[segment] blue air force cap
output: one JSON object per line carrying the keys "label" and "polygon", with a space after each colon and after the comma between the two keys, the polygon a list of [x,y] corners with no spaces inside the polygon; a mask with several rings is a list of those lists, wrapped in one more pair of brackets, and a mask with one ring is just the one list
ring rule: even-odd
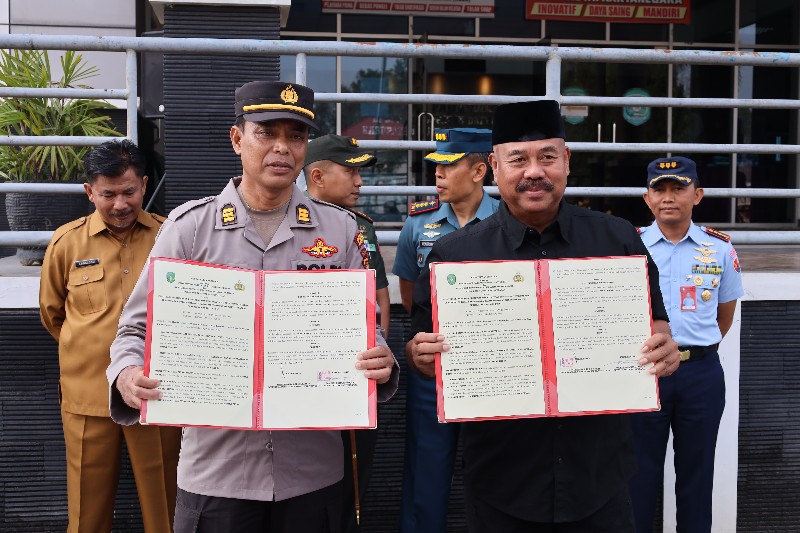
{"label": "blue air force cap", "polygon": [[698,179],[695,162],[688,158],[677,156],[679,157],[663,158],[656,159],[649,163],[647,169],[647,187],[650,188],[663,179],[671,179],[677,181],[685,186],[697,183]]}
{"label": "blue air force cap", "polygon": [[555,100],[539,100],[505,104],[496,107],[493,114],[492,145],[514,142],[537,141],[546,139],[557,138],[565,139],[565,129],[559,105]]}
{"label": "blue air force cap", "polygon": [[452,165],[469,153],[487,153],[492,151],[492,131],[487,129],[461,128],[435,129],[436,151],[425,156],[424,160],[443,165]]}

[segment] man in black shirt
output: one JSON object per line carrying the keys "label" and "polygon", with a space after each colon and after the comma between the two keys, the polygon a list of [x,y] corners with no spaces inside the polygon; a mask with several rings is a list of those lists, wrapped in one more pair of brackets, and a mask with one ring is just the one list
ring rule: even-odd
{"label": "man in black shirt", "polygon": [[[465,423],[462,430],[468,529],[474,533],[556,532],[563,533],[625,533],[635,531],[627,483],[635,467],[627,415],[599,415],[543,419],[517,419]],[[503,202],[496,215],[439,239],[430,252],[427,262],[450,261],[541,259],[631,255],[648,255],[648,262],[654,334],[643,344],[640,365],[652,364],[649,372],[660,376],[673,374],[680,362],[676,343],[671,339],[656,268],[634,227],[624,220],[567,204],[563,199],[569,168],[570,150],[565,146],[563,121],[556,101],[539,101],[503,105],[496,108],[493,120],[493,153],[490,160]],[[413,368],[427,377],[434,377],[434,354],[449,349],[445,338],[432,331],[429,272],[427,265],[415,286],[412,314],[412,337],[405,350]]]}

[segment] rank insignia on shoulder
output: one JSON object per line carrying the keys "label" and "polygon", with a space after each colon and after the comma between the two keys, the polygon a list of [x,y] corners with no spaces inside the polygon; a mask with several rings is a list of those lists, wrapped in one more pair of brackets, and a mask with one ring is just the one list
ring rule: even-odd
{"label": "rank insignia on shoulder", "polygon": [[722,232],[709,227],[702,227],[703,231],[707,234],[711,236],[721,240],[725,242],[730,242],[731,239],[730,236]]}
{"label": "rank insignia on shoulder", "polygon": [[[362,218],[366,220],[371,223],[374,223],[373,219],[364,213],[356,210],[354,209],[349,209],[348,207],[348,210],[357,216]],[[362,231],[366,231],[364,228]]]}
{"label": "rank insignia on shoulder", "polygon": [[411,216],[416,215],[421,213],[433,211],[439,208],[439,202],[438,197],[437,199],[417,202],[415,202],[410,205],[409,214]]}
{"label": "rank insignia on shoulder", "polygon": [[223,205],[221,209],[221,217],[222,225],[228,225],[235,224],[237,221],[235,206],[231,202]]}
{"label": "rank insignia on shoulder", "polygon": [[296,207],[296,215],[297,223],[304,224],[311,224],[310,215],[309,209],[305,205],[301,204]]}
{"label": "rank insignia on shoulder", "polygon": [[312,246],[308,247],[303,247],[302,251],[315,258],[327,258],[338,252],[338,248],[335,246],[330,246],[325,243],[323,238],[318,237]]}

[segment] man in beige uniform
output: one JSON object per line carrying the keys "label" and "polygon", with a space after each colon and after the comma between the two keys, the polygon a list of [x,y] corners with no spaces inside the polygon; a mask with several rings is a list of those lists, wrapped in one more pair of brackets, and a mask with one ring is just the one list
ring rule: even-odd
{"label": "man in beige uniform", "polygon": [[84,185],[89,199],[96,205],[95,213],[66,224],[56,230],[45,254],[40,285],[40,316],[43,324],[59,344],[61,412],[66,446],[69,532],[111,532],[115,496],[120,466],[120,444],[125,438],[139,495],[145,532],[162,533],[170,530],[175,503],[177,462],[180,443],[180,429],[147,427],[136,424],[124,427],[116,425],[110,418],[104,373],[109,361],[109,349],[116,333],[119,316],[150,251],[164,217],[141,211],[146,181],[144,156],[131,141],[105,143],[88,154],[84,161],[88,183]]}
{"label": "man in beige uniform", "polygon": [[[343,209],[308,198],[294,184],[305,158],[309,129],[313,123],[313,91],[303,86],[281,82],[251,82],[236,90],[236,122],[229,132],[234,151],[241,157],[243,176],[232,179],[220,194],[185,204],[170,212],[151,254],[253,269],[282,270],[362,268],[367,252],[353,215]],[[341,511],[342,445],[339,431],[245,431],[185,427],[178,473],[178,492],[175,522],[175,532],[338,532]],[[158,399],[158,381],[144,376],[142,371],[146,317],[148,275],[145,269],[120,320],[120,330],[111,350],[112,361],[107,371],[112,417],[123,425],[135,422],[142,399]],[[397,386],[399,370],[383,338],[377,335],[378,347],[353,355],[354,367],[363,370],[366,377],[377,381],[379,402],[391,398]]]}

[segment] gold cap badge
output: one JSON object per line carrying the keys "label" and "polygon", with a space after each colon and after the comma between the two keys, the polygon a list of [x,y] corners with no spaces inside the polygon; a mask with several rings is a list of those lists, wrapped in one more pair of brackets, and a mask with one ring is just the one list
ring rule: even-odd
{"label": "gold cap badge", "polygon": [[297,103],[299,99],[298,95],[290,83],[280,94],[280,98],[284,101],[282,102],[289,104],[293,104]]}

